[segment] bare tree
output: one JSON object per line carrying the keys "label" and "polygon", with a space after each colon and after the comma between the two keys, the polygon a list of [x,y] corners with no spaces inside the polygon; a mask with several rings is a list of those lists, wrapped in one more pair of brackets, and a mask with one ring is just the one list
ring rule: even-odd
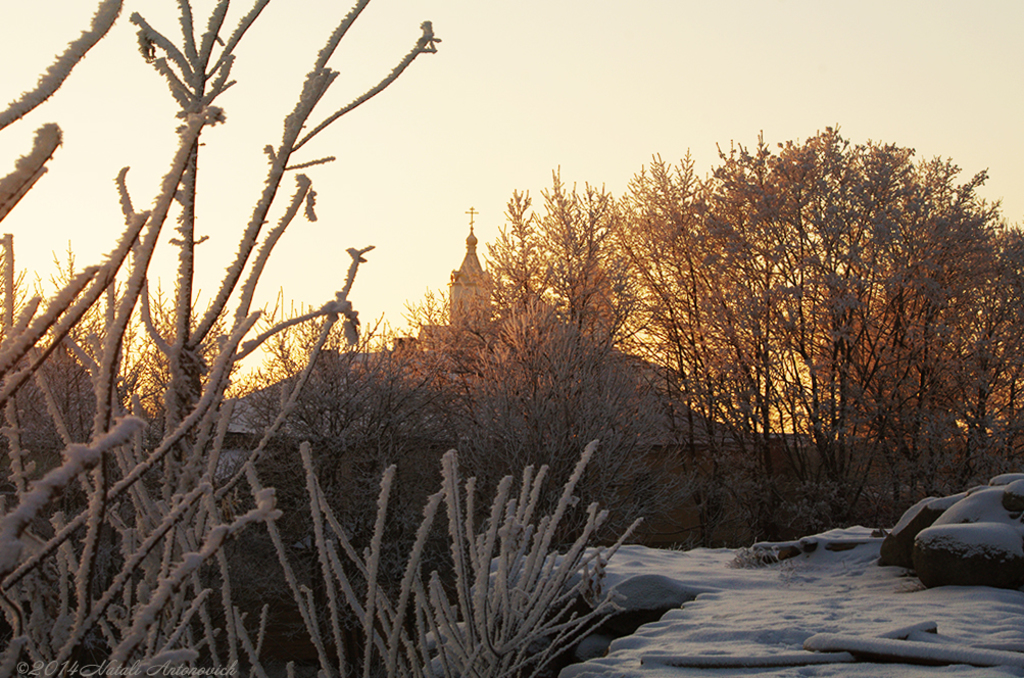
{"label": "bare tree", "polygon": [[[250,524],[278,519],[273,493],[240,471],[229,479],[216,474],[232,407],[224,396],[234,366],[289,322],[252,335],[259,313],[251,311],[256,286],[276,242],[305,205],[305,216],[314,219],[311,178],[296,173],[294,194],[278,201],[287,174],[330,159],[305,161],[296,154],[326,127],[394,82],[417,56],[435,51],[436,39],[427,21],[409,53],[376,86],[316,123],[312,116],[338,73],[327,65],[343,37],[368,3],[363,0],[341,19],[318,55],[277,145],[267,145],[267,176],[244,228],[236,256],[205,312],[194,307],[195,196],[201,189],[197,174],[203,130],[224,120],[215,100],[230,86],[235,50],[269,2],[260,0],[238,18],[237,29],[227,32],[228,0],[217,1],[200,36],[195,35],[191,3],[178,1],[181,39],[176,42],[134,13],[142,53],[167,84],[179,108],[178,144],[149,209],[139,212],[125,186],[126,167],[117,178],[126,229],[105,262],[76,273],[49,301],[30,299],[14,317],[12,256],[7,256],[5,283],[8,301],[0,357],[0,403],[9,404],[32,383],[45,384],[47,372],[70,360],[88,375],[93,405],[87,440],[78,442],[69,427],[69,411],[56,406],[46,408],[65,442],[60,465],[45,473],[29,464],[17,421],[6,428],[9,477],[15,492],[0,521],[0,603],[13,635],[0,662],[6,675],[18,659],[57,664],[95,652],[119,665],[138,659],[147,664],[203,660],[221,666],[245,657],[258,667],[255,635],[266,621],[242,620],[234,604],[223,544]],[[0,129],[23,116],[56,90],[88,49],[108,30],[121,10],[121,2],[101,2],[91,26],[41,79],[40,85],[0,114]],[[137,382],[124,380],[126,341],[137,318],[168,367],[160,420],[152,420],[143,409]],[[176,218],[179,254],[173,308],[163,324],[154,315],[148,289],[150,261],[165,224]],[[0,218],[32,188],[60,141],[60,130],[54,124],[39,129],[34,147],[0,183]],[[337,321],[353,336],[358,319],[347,297],[365,250],[352,250],[348,275],[334,299],[293,322],[320,320],[320,333],[309,366]],[[86,339],[77,331],[90,312],[105,303],[101,321]],[[74,487],[81,493],[81,502],[53,512],[52,501]],[[266,446],[258,441],[244,466],[253,474]],[[293,402],[310,373],[306,368],[295,381],[288,398]],[[281,213],[272,227],[264,228],[274,207]],[[263,437],[270,438],[281,422],[277,419]]]}
{"label": "bare tree", "polygon": [[[606,340],[584,333],[549,306],[537,301],[493,326],[484,343],[459,355],[446,387],[454,390],[461,459],[486,489],[494,486],[500,478],[527,465],[548,465],[554,482],[562,485],[572,471],[580,440],[600,439],[592,467],[576,488],[584,502],[599,502],[611,511],[608,529],[615,532],[639,517],[661,517],[687,494],[685,481],[664,474],[658,465],[666,461],[653,453],[665,441],[661,439],[663,416],[657,396],[650,387],[640,362],[614,349]],[[574,540],[577,523],[568,521],[564,537]]]}
{"label": "bare tree", "polygon": [[[732,148],[706,182],[697,182],[687,161],[673,171],[658,159],[635,179],[619,210],[627,226],[620,241],[642,295],[634,348],[667,368],[669,392],[682,402],[692,459],[703,445],[707,457],[696,466],[731,489],[764,535],[798,523],[809,529],[850,520],[869,494],[874,508],[900,504],[903,492],[928,491],[944,478],[951,479],[979,460],[976,448],[1003,424],[991,422],[987,402],[1010,402],[1008,394],[989,398],[989,388],[1011,389],[1017,373],[1013,358],[998,348],[1019,330],[1015,316],[993,298],[1015,299],[1013,267],[999,242],[1014,242],[999,221],[998,209],[975,196],[984,174],[958,185],[956,167],[947,161],[914,162],[911,150],[880,144],[853,145],[831,128],[803,142],[782,144],[776,154],[761,141],[756,149]],[[742,477],[720,471],[726,448],[738,451]],[[1015,457],[1017,453],[1004,446],[999,453]],[[879,496],[887,482],[890,498]]]}
{"label": "bare tree", "polygon": [[531,211],[532,202],[528,193],[514,193],[508,204],[506,215],[508,223],[488,250],[487,264],[494,283],[493,297],[494,307],[498,314],[513,313],[541,301],[552,305],[564,320],[591,334],[603,334],[610,341],[618,341],[632,303],[625,266],[613,244],[619,227],[614,198],[605,190],[586,185],[581,193],[575,186],[571,190],[562,183],[560,172],[553,172],[551,188],[543,192],[545,212],[538,214]]}

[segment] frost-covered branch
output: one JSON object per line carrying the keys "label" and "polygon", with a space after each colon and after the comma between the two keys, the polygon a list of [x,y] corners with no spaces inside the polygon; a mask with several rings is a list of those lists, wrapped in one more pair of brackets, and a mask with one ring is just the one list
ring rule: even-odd
{"label": "frost-covered branch", "polygon": [[431,21],[425,21],[421,26],[423,33],[414,47],[385,78],[365,93],[324,120],[308,133],[294,146],[293,151],[297,151],[306,143],[336,120],[369,100],[391,85],[418,56],[425,53],[436,53],[436,43],[442,41],[434,36]]}
{"label": "frost-covered branch", "polygon": [[252,523],[257,522],[271,521],[280,516],[280,511],[276,509],[274,489],[266,489],[258,494],[256,508],[244,514],[231,523],[219,525],[209,531],[202,546],[198,551],[184,554],[181,561],[167,577],[161,580],[158,588],[147,605],[135,615],[132,626],[124,639],[112,652],[110,658],[111,662],[125,663],[131,656],[136,647],[145,641],[150,627],[169,599],[182,583],[208,559],[217,554],[226,539]]}
{"label": "frost-covered branch", "polygon": [[[196,70],[204,72],[208,64],[214,44],[219,40],[218,35],[225,19],[229,4],[229,0],[219,0],[217,4],[211,13],[208,22],[207,27],[202,37]],[[230,50],[225,50],[227,54]]]}
{"label": "frost-covered branch", "polygon": [[[537,675],[566,645],[581,637],[615,609],[613,591],[598,594],[605,564],[636,525],[608,549],[586,548],[608,516],[591,505],[584,529],[563,554],[549,548],[586,467],[596,448],[596,442],[589,445],[564,489],[555,512],[535,519],[534,513],[547,470],[524,469],[519,492],[512,492],[513,478],[503,478],[493,497],[487,519],[477,528],[474,478],[462,483],[454,451],[442,459],[442,490],[427,499],[422,520],[407,554],[398,589],[386,595],[380,569],[388,511],[396,486],[394,466],[386,470],[381,480],[376,519],[368,548],[360,555],[351,545],[349,537],[329,507],[319,485],[308,445],[301,450],[312,514],[315,543],[332,616],[337,600],[344,600],[360,622],[364,632],[361,670],[364,677],[380,669],[390,676],[433,676],[439,668],[447,676],[490,676]],[[455,580],[442,584],[438,572],[424,573],[425,548],[443,502],[447,514],[448,550],[445,569],[454,573]],[[360,595],[338,558],[335,539],[364,586]],[[279,559],[287,572],[291,569],[284,546],[275,538]],[[572,611],[581,599],[591,601],[591,611],[578,615]],[[317,644],[321,635],[311,618],[306,628]]]}
{"label": "frost-covered branch", "polygon": [[[279,147],[270,150],[271,167],[241,238],[237,254],[206,313],[197,318],[192,292],[200,137],[205,126],[223,122],[223,112],[211,104],[231,85],[236,47],[270,0],[256,0],[226,43],[219,35],[228,12],[229,0],[216,1],[199,37],[191,0],[177,0],[181,40],[159,31],[134,13],[141,50],[169,86],[179,108],[178,143],[148,211],[137,211],[127,188],[125,167],[115,180],[125,226],[117,245],[102,263],[70,278],[44,306],[38,298],[24,303],[16,321],[10,284],[0,348],[0,405],[7,404],[10,475],[20,503],[0,519],[0,608],[14,631],[0,673],[24,659],[60,663],[99,643],[113,649],[110,660],[138,659],[143,668],[170,662],[211,661],[216,667],[246,659],[257,676],[271,616],[264,605],[255,632],[228,539],[259,520],[271,529],[280,512],[274,507],[273,490],[259,486],[254,464],[286,418],[269,427],[243,467],[251,475],[249,496],[241,493],[240,474],[221,482],[236,461],[224,453],[234,404],[224,400],[231,376],[243,355],[299,321],[288,321],[245,342],[260,314],[250,312],[257,283],[277,242],[301,209],[315,222],[315,195],[307,176],[297,176],[297,189],[273,229],[262,231],[286,171],[328,162],[332,157],[291,165],[288,160],[309,116],[338,74],[325,64],[366,0],[349,13],[322,50],[285,125]],[[284,411],[292,409],[336,321],[343,320],[346,337],[357,339],[358,316],[347,296],[367,248],[348,250],[353,264],[334,299],[300,320],[325,319],[302,376],[289,393]],[[40,129],[32,152],[0,184],[0,218],[36,183],[61,138],[54,124]],[[26,384],[40,399],[66,449],[56,469],[48,470],[48,450],[34,450],[12,397]],[[149,268],[159,242],[180,246],[174,308],[154,309],[149,294]],[[340,601],[352,591],[344,586],[331,601],[331,642],[320,644],[322,662],[346,641]],[[39,90],[2,115],[5,125],[50,95],[74,63],[62,75],[51,69]],[[308,627],[319,633],[318,604],[309,588],[290,586]],[[400,614],[379,592],[360,603],[366,617],[389,623]],[[121,3],[104,2],[93,23],[93,43],[108,29]],[[337,577],[342,556],[330,545],[318,558],[322,577]],[[90,44],[86,34],[61,60],[78,60]],[[178,217],[176,238],[163,237],[165,222]],[[68,376],[72,404],[62,402],[64,384],[51,378]],[[339,528],[330,515],[319,523],[321,535]],[[373,638],[376,657],[385,651],[382,637]],[[116,420],[127,408],[141,416]],[[70,444],[91,435],[92,446]],[[344,657],[334,671],[346,674]],[[221,582],[210,587],[210,572]],[[50,523],[36,530],[31,521]]]}
{"label": "frost-covered branch", "polygon": [[32,149],[29,154],[18,159],[14,171],[0,180],[0,221],[4,218],[47,170],[45,165],[62,141],[60,128],[55,123],[48,123],[39,128],[35,134]]}
{"label": "frost-covered branch", "polygon": [[140,49],[148,62],[154,60],[155,54],[155,47],[158,47],[166,53],[170,59],[178,68],[180,72],[188,82],[193,82],[193,73],[188,61],[177,47],[168,39],[149,25],[138,12],[134,12],[129,19],[139,27],[138,34]]}
{"label": "frost-covered branch", "polygon": [[15,570],[21,551],[20,537],[29,524],[50,501],[81,474],[95,466],[100,460],[103,454],[115,447],[126,443],[145,423],[136,417],[126,417],[101,438],[91,445],[73,445],[66,450],[64,463],[33,484],[31,490],[20,498],[19,506],[0,519],[0,578]]}
{"label": "frost-covered branch", "polygon": [[305,174],[298,174],[296,178],[296,191],[276,227],[269,232],[262,243],[241,291],[240,300],[235,312],[236,319],[247,315],[250,308],[257,284],[268,261],[273,249],[298,212],[311,189],[311,181]]}
{"label": "frost-covered branch", "polygon": [[104,0],[96,10],[89,28],[77,39],[69,44],[67,49],[40,77],[38,85],[35,89],[25,93],[0,114],[0,130],[22,117],[49,98],[63,83],[73,69],[99,40],[105,36],[119,15],[123,4],[122,0]]}
{"label": "frost-covered branch", "polygon": [[[225,63],[245,34],[271,0],[256,0],[252,8],[240,21],[234,32],[225,43],[220,57],[210,72],[211,75],[229,64]],[[228,7],[228,0],[221,0],[212,13],[206,34],[204,35],[202,53],[204,61],[208,60],[214,42],[219,39],[218,35]]]}
{"label": "frost-covered branch", "polygon": [[[225,349],[211,368],[210,384],[194,408],[175,430],[166,434],[159,445],[108,490],[106,501],[112,502],[129,489],[164,459],[164,458],[184,436],[193,430],[206,416],[209,410],[217,405],[222,398],[225,381],[234,364],[231,357],[238,342],[255,325],[259,314],[255,313],[227,339]],[[2,587],[5,591],[19,582],[27,573],[36,567],[86,522],[87,513],[80,513],[66,524],[49,542],[2,581]]]}

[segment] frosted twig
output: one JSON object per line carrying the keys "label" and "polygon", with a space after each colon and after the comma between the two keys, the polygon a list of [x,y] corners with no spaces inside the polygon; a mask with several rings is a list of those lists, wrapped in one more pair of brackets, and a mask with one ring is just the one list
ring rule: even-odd
{"label": "frosted twig", "polygon": [[192,618],[195,614],[205,603],[211,593],[211,589],[203,589],[199,594],[193,598],[188,609],[186,610],[177,626],[164,643],[160,653],[169,652],[177,644],[188,628]]}
{"label": "frosted twig", "polygon": [[123,663],[130,657],[134,649],[143,641],[147,631],[170,598],[172,594],[190,574],[196,570],[209,558],[218,552],[227,538],[243,529],[251,523],[274,521],[281,513],[275,507],[273,490],[263,490],[255,497],[257,504],[255,508],[239,517],[231,523],[219,525],[208,532],[202,546],[197,552],[187,553],[182,556],[181,560],[161,583],[146,606],[135,614],[131,628],[122,641],[111,653],[110,660]]}
{"label": "frosted twig", "polygon": [[[36,317],[27,328],[16,335],[9,334],[4,343],[3,350],[0,354],[0,375],[8,374],[17,362],[21,360],[40,339],[46,335],[79,294],[95,277],[98,272],[98,268],[89,268],[77,275],[66,285],[57,298],[51,300],[42,315]],[[100,288],[91,300],[93,302],[99,297]],[[82,314],[87,309],[79,309]]]}
{"label": "frosted twig", "polygon": [[306,143],[336,120],[371,99],[392,84],[402,73],[420,54],[437,52],[435,44],[441,41],[434,36],[431,22],[427,21],[420,26],[423,32],[413,49],[409,52],[391,72],[375,86],[356,99],[327,118],[294,145],[293,152],[297,151]]}
{"label": "frosted twig", "polygon": [[[444,496],[441,491],[430,497],[423,511],[423,518],[408,557],[396,607],[397,615],[392,626],[389,653],[386,660],[385,669],[388,675],[397,675],[398,656],[400,647],[400,634],[404,633],[406,616],[414,588],[413,583],[420,571],[423,552],[439,506]],[[410,667],[417,666],[417,658],[412,651],[409,657]]]}
{"label": "frosted twig", "polygon": [[24,306],[19,313],[17,318],[11,327],[3,326],[3,340],[0,344],[0,353],[5,352],[15,338],[20,337],[34,317],[43,299],[38,296],[34,296],[26,302]]}
{"label": "frosted twig", "polygon": [[266,330],[256,337],[245,342],[240,348],[235,360],[242,360],[263,344],[269,338],[287,329],[314,319],[336,313],[336,303],[332,301],[318,309],[283,321]]}
{"label": "frosted twig", "polygon": [[4,218],[47,170],[45,165],[52,157],[57,147],[61,145],[62,135],[60,128],[55,123],[48,123],[36,130],[31,151],[17,160],[14,171],[0,180],[0,221]]}
{"label": "frosted twig", "polygon": [[[291,391],[271,425],[266,429],[257,446],[250,455],[249,461],[254,464],[261,459],[264,449],[295,406],[302,391],[311,375],[317,360],[337,319],[337,312],[346,314],[346,334],[349,335],[350,330],[358,320],[357,315],[351,308],[351,304],[347,299],[347,295],[353,283],[360,262],[366,261],[360,255],[374,248],[369,247],[359,251],[352,249],[347,250],[353,259],[348,271],[344,288],[337,293],[333,308],[327,314],[316,343],[309,352],[307,364],[299,374]],[[218,498],[227,493],[238,481],[241,476],[240,471],[218,491]]]}
{"label": "frosted twig", "polygon": [[221,69],[216,78],[209,86],[207,92],[199,102],[199,106],[207,106],[217,97],[225,91],[237,83],[233,80],[227,80],[230,76],[230,71],[235,59],[234,55],[229,55],[225,60],[224,66]]}
{"label": "frosted twig", "polygon": [[254,207],[252,215],[243,234],[234,260],[227,270],[218,290],[193,334],[193,342],[195,346],[207,336],[223,312],[242,275],[246,263],[256,245],[258,237],[278,190],[295,140],[300,132],[305,120],[335,75],[322,74],[317,77],[307,77],[302,94],[292,111],[286,118],[282,140],[272,160],[261,196]]}
{"label": "frosted twig", "polygon": [[316,72],[326,68],[327,63],[350,28],[368,4],[370,0],[358,0],[356,3],[334,30],[329,38],[318,54],[314,67],[313,72]]}
{"label": "frosted twig", "polygon": [[[216,555],[221,574],[221,605],[226,612],[234,609],[231,593],[229,567],[226,555],[223,550],[218,550]],[[238,661],[238,634],[241,624],[237,622],[234,615],[227,614],[225,619],[226,641],[229,655],[228,660],[232,664]],[[209,502],[211,507],[215,502],[210,498]]]}
{"label": "frosted twig", "polygon": [[[97,378],[99,371],[99,366],[91,355],[82,347],[80,343],[70,336],[65,336],[63,343],[66,349],[70,352],[86,371],[92,379]],[[38,358],[38,350],[34,348],[29,354],[35,362]]]}
{"label": "frosted twig", "polygon": [[26,454],[21,444],[21,430],[16,399],[12,398],[5,406],[4,411],[6,423],[2,433],[8,442],[8,456],[11,468],[10,477],[19,496],[25,493],[27,487],[29,468],[23,461]]}
{"label": "frosted twig", "polygon": [[[107,500],[112,501],[137,482],[146,473],[162,460],[184,435],[193,429],[222,395],[222,390],[208,385],[200,399],[188,416],[184,418],[175,430],[163,438],[158,446],[126,476],[112,486],[107,494]],[[7,590],[47,557],[76,530],[82,526],[86,517],[86,513],[80,513],[31,557],[2,581],[2,588]],[[230,368],[231,349],[238,341],[256,322],[259,314],[255,313],[248,319],[246,324],[238,328],[227,339],[225,349],[214,363],[211,370],[210,384],[221,385],[225,374]]]}
{"label": "frosted twig", "polygon": [[246,316],[251,305],[256,286],[273,249],[285,230],[297,214],[311,186],[311,181],[305,174],[298,174],[296,178],[297,188],[284,214],[280,219],[276,227],[269,232],[261,246],[247,278],[242,288],[239,302],[235,312],[236,319]]}
{"label": "frosted twig", "polygon": [[130,440],[135,431],[144,426],[144,422],[134,417],[126,417],[105,435],[90,445],[73,445],[66,450],[64,463],[33,484],[31,489],[21,497],[18,507],[0,519],[0,576],[5,576],[14,570],[21,552],[20,537],[31,521],[47,503],[80,474],[96,465],[107,451]]}
{"label": "frosted twig", "polygon": [[[232,54],[235,47],[265,7],[269,4],[270,0],[257,0],[252,8],[240,21],[235,30],[226,43],[220,57],[210,72],[210,75],[222,67],[227,56]],[[204,36],[204,43],[203,52],[208,60],[212,47],[212,41],[216,36],[224,19],[228,4],[227,0],[221,0],[221,4],[213,12],[207,32]],[[217,32],[211,31],[216,22]]]}
{"label": "frosted twig", "polygon": [[121,0],[104,0],[98,7],[94,15],[89,29],[83,32],[79,38],[69,44],[67,48],[46,71],[40,78],[36,89],[25,93],[0,114],[0,130],[22,117],[49,98],[63,83],[75,66],[85,55],[109,30],[120,13],[123,4]]}
{"label": "frosted twig", "polygon": [[[310,639],[316,649],[321,668],[329,672],[330,663],[327,653],[319,633],[315,632],[315,621],[304,597],[300,586],[286,554],[285,547],[275,522],[271,520],[265,523],[284,573],[286,582],[290,589],[305,626],[310,633]],[[244,471],[248,481],[254,492],[263,491],[251,459],[244,464]]]}
{"label": "frosted twig", "polygon": [[118,192],[121,209],[127,224],[128,220],[136,213],[126,184],[126,178],[130,168],[125,165],[119,172],[115,179],[115,185]]}
{"label": "frosted twig", "polygon": [[139,547],[126,559],[124,564],[98,601],[93,602],[86,618],[75,625],[73,633],[60,650],[56,661],[60,663],[67,659],[82,638],[99,618],[103,616],[109,606],[137,572],[141,563],[164,538],[181,520],[183,515],[205,495],[211,492],[211,487],[206,483],[192,490],[188,495],[181,497],[163,519],[159,526],[150,533]]}
{"label": "frosted twig", "polygon": [[338,159],[334,156],[329,156],[315,160],[288,166],[284,169],[288,171],[302,169],[318,165],[332,162]]}
{"label": "frosted twig", "polygon": [[170,351],[170,346],[157,329],[153,320],[151,312],[151,306],[148,285],[148,281],[145,281],[140,297],[140,312],[143,323],[148,335],[160,352],[165,355],[169,355]]}
{"label": "frosted twig", "polygon": [[257,657],[260,655],[264,641],[267,626],[269,611],[269,604],[264,604],[261,610],[255,653]]}
{"label": "frosted twig", "polygon": [[166,80],[170,93],[182,110],[188,110],[191,105],[192,94],[188,86],[181,81],[167,62],[166,58],[160,58],[153,61],[153,67]]}
{"label": "frosted twig", "polygon": [[[193,24],[192,8],[189,0],[178,0],[179,10],[179,17],[185,49],[185,56],[197,75],[202,72],[198,65],[199,58],[196,46]],[[192,83],[193,89],[198,86],[197,79],[193,79]]]}
{"label": "frosted twig", "polygon": [[368,631],[364,651],[364,678],[370,678],[372,645],[374,633],[374,613],[376,605],[376,595],[378,582],[377,573],[378,573],[385,521],[390,494],[396,471],[396,467],[392,465],[386,469],[381,481],[381,490],[377,502],[378,510],[369,552],[369,560],[367,564],[367,595],[363,622],[364,628]]}
{"label": "frosted twig", "polygon": [[213,46],[216,41],[226,15],[229,4],[229,0],[219,0],[216,6],[211,13],[208,22],[206,30],[202,36],[199,54],[199,60],[196,66],[196,70],[205,71],[211,55]]}
{"label": "frosted twig", "polygon": [[314,536],[322,578],[327,590],[328,604],[333,640],[339,654],[339,675],[344,675],[345,657],[340,624],[338,603],[336,591],[331,574],[323,528],[323,516],[319,506],[319,498],[309,442],[303,442],[300,446],[300,457],[306,473],[306,487],[310,500],[310,510],[313,520]]}
{"label": "frosted twig", "polygon": [[192,82],[194,76],[191,67],[186,59],[173,43],[147,23],[143,17],[137,12],[133,12],[129,20],[139,27],[138,34],[139,43],[147,60],[152,60],[154,56],[153,49],[155,45],[165,52],[170,59],[175,63],[187,81]]}
{"label": "frosted twig", "polygon": [[[150,223],[150,229],[137,255],[142,261],[135,261],[136,273],[143,273],[147,267],[161,227],[171,203],[193,143],[205,124],[212,124],[219,120],[219,110],[213,109],[200,114],[189,115],[185,124],[179,132],[180,144],[176,158],[162,182],[162,191],[151,214],[137,215],[131,222],[104,266],[86,269],[52,299],[45,313],[34,321],[30,328],[0,354],[0,374],[4,374],[48,331],[54,338],[50,345],[28,368],[33,371],[49,356],[59,342],[97,300],[114,278],[129,251],[134,249],[135,242],[145,223]],[[13,378],[9,375],[0,394],[0,405],[31,375],[24,371]],[[81,299],[72,306],[72,302],[91,280],[91,285]]]}
{"label": "frosted twig", "polygon": [[233,608],[233,615],[236,627],[244,648],[251,662],[253,673],[261,678],[267,678],[267,674],[264,671],[259,661],[259,654],[257,650],[253,645],[249,635],[244,627],[242,618],[237,608]]}

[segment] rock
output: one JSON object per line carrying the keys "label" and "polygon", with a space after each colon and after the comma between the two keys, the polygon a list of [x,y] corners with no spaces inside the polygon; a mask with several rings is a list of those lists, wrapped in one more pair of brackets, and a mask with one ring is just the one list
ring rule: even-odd
{"label": "rock", "polygon": [[943,500],[930,497],[920,501],[905,512],[895,527],[883,540],[880,552],[879,565],[886,566],[896,566],[913,569],[913,554],[914,540],[920,531],[930,526],[948,508]]}
{"label": "rock", "polygon": [[989,482],[989,486],[1004,486],[1018,480],[1024,480],[1024,473],[1007,473],[992,478]]}
{"label": "rock", "polygon": [[950,585],[965,586],[990,586],[1000,588],[1018,588],[1024,581],[1024,549],[1020,532],[1009,524],[992,522],[935,524],[922,530],[915,540],[913,554],[914,569],[924,585],[930,587]]}
{"label": "rock", "polygon": [[1004,487],[986,487],[969,494],[952,505],[938,518],[934,521],[933,525],[944,525],[964,523],[993,522],[1009,522],[1009,517],[1002,503],[1005,491]]}
{"label": "rock", "polygon": [[604,656],[614,638],[612,636],[595,633],[587,636],[576,646],[574,657],[579,662],[583,662],[592,659]]}
{"label": "rock", "polygon": [[677,608],[694,599],[701,590],[686,586],[666,576],[657,574],[638,574],[625,579],[614,586],[617,604],[624,610],[649,610]]}
{"label": "rock", "polygon": [[805,537],[801,539],[800,538],[799,543],[801,551],[805,553],[811,553],[815,551],[818,545],[818,539],[814,537]]}
{"label": "rock", "polygon": [[613,614],[598,626],[598,633],[608,635],[613,638],[619,638],[631,635],[637,631],[643,625],[659,621],[669,610],[678,609],[678,605],[652,609],[627,610]]}
{"label": "rock", "polygon": [[1007,511],[1017,513],[1024,512],[1024,478],[1013,481],[1003,487],[1004,493],[1002,497],[1002,505]]}
{"label": "rock", "polygon": [[866,541],[838,541],[834,542],[827,542],[825,546],[826,550],[834,552],[840,552],[852,550],[862,545],[870,543]]}
{"label": "rock", "polygon": [[615,638],[630,635],[641,625],[659,620],[667,611],[681,607],[684,603],[695,599],[699,591],[686,587],[663,575],[643,574],[631,577],[617,584],[613,589],[618,597],[615,601],[623,610],[613,614],[599,626],[598,632]]}

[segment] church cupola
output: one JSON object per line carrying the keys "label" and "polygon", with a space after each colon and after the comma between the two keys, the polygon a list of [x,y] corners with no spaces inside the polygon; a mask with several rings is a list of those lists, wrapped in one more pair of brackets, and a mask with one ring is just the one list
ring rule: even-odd
{"label": "church cupola", "polygon": [[452,271],[449,289],[449,322],[454,325],[472,319],[489,319],[490,277],[483,269],[476,252],[478,240],[474,233],[474,218],[477,213],[474,208],[470,208],[470,232],[466,240],[466,254],[459,269]]}

